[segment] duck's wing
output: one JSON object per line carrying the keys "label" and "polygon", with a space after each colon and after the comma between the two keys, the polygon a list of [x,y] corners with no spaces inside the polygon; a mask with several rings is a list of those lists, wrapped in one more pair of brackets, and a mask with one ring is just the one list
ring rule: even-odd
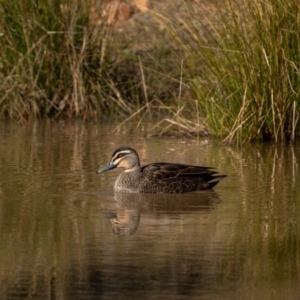
{"label": "duck's wing", "polygon": [[168,190],[168,186],[173,189],[168,192],[173,192],[174,188],[179,193],[183,192],[200,190],[205,189],[210,189],[227,175],[220,175],[210,167],[194,166],[182,164],[160,163],[153,163],[140,168],[144,175],[143,177],[151,184],[158,184],[166,187],[164,188]]}
{"label": "duck's wing", "polygon": [[218,174],[216,173],[218,172],[211,170],[214,169],[210,167],[194,166],[182,164],[160,163],[152,163],[141,168],[141,171],[150,178],[151,177],[159,179],[175,178],[190,177],[204,178],[208,175]]}

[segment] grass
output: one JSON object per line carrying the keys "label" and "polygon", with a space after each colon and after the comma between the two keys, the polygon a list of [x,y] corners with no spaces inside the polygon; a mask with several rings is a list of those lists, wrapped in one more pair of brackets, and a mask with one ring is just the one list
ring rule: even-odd
{"label": "grass", "polygon": [[[184,19],[171,21],[168,17],[157,14],[173,38],[181,56],[176,58],[182,61],[180,68],[181,78],[173,81],[177,84],[178,94],[173,94],[171,101],[164,99],[156,99],[143,108],[142,114],[158,115],[158,121],[145,134],[168,134],[185,136],[206,135],[222,138],[224,143],[256,141],[294,141],[299,134],[299,80],[300,44],[298,32],[300,28],[299,9],[299,4],[295,1],[286,2],[282,0],[253,1],[247,0],[229,0],[221,5],[219,1],[208,4],[191,6],[185,5],[189,16]],[[182,87],[192,92],[186,98],[181,91]],[[174,65],[178,68],[178,64],[170,63]]]}
{"label": "grass", "polygon": [[186,73],[187,80],[198,101],[200,114],[210,133],[214,136],[224,137],[224,142],[260,140],[272,140],[276,141],[293,140],[299,135],[299,96],[298,92],[300,87],[299,67],[300,61],[300,42],[298,33],[300,28],[299,5],[298,1],[269,0],[265,1],[255,0],[228,0],[221,6],[216,3],[214,13],[210,7],[209,11],[201,11],[201,18],[194,20],[195,11],[190,11],[190,19],[185,22],[186,34],[184,39],[178,39],[186,51],[186,62],[188,66]]}
{"label": "grass", "polygon": [[25,121],[34,117],[98,119],[118,118],[124,121],[135,119],[138,127],[150,121],[152,125],[148,126],[147,135],[164,134],[187,136],[209,135],[222,138],[225,143],[270,140],[277,142],[287,140],[294,141],[299,134],[299,79],[300,43],[298,34],[300,25],[298,1],[270,0],[228,0],[220,5],[220,1],[208,4],[204,1],[193,5],[187,2],[185,18],[176,19],[156,13],[157,18],[165,29],[152,49],[138,50],[115,34],[110,26],[97,25],[90,19],[91,3],[82,0],[57,2],[25,0],[19,5],[7,0],[0,0],[0,10],[3,17],[0,22],[0,37],[2,48],[0,55],[0,119],[8,118]]}
{"label": "grass", "polygon": [[79,0],[73,1],[57,1],[53,3],[47,0],[37,1],[29,0],[23,1],[20,5],[8,0],[0,0],[0,12],[4,16],[0,22],[0,36],[2,48],[0,55],[0,119],[7,118],[21,120],[26,120],[33,117],[69,118],[78,117],[85,118],[127,114],[133,112],[136,105],[134,97],[129,101],[123,99],[131,97],[130,92],[134,87],[128,79],[132,72],[128,71],[124,76],[125,55],[120,56],[120,49],[116,49],[114,37],[110,29],[105,25],[96,26],[90,19],[90,5],[88,1]]}
{"label": "grass", "polygon": [[56,116],[66,111],[65,107],[69,108],[68,114],[77,114],[86,106],[92,106],[92,102],[83,100],[84,86],[82,82],[84,77],[89,75],[86,66],[89,53],[94,46],[90,36],[88,28],[84,28],[83,24],[87,24],[86,7],[79,1],[75,1],[72,7],[55,2],[43,1],[38,2],[29,0],[25,1],[20,5],[13,2],[4,0],[0,4],[3,17],[1,24],[1,36],[3,48],[1,52],[1,76],[0,97],[1,117],[26,119],[30,116]]}

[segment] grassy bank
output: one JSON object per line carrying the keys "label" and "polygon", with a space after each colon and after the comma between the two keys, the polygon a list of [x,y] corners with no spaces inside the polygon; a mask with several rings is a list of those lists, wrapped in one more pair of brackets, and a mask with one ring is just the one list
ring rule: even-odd
{"label": "grassy bank", "polygon": [[[0,0],[0,8],[2,19],[0,23],[1,42],[0,63],[0,119],[7,118],[25,120],[32,117],[70,118],[74,117],[89,118],[95,116],[123,115],[121,113],[132,113],[138,104],[135,98],[128,94],[134,85],[127,80],[131,74],[129,70],[124,74],[124,63],[125,57],[118,51],[110,28],[95,24],[90,17],[90,4],[86,1],[39,1],[27,0],[17,4],[8,0]],[[125,96],[131,100],[126,103]]]}
{"label": "grassy bank", "polygon": [[[17,5],[12,1],[0,0],[0,10],[3,17],[0,23],[0,37],[2,48],[0,55],[0,120],[5,118],[25,120],[35,117],[68,118],[79,117],[85,119],[118,117],[123,121],[135,119],[139,120],[137,127],[146,120],[153,119],[148,134],[210,135],[223,138],[225,142],[259,140],[294,140],[299,134],[299,76],[300,46],[299,35],[300,23],[298,2],[279,0],[229,0],[224,3],[207,3],[182,4],[185,9],[184,17],[176,18],[153,11],[164,30],[158,31],[152,48],[135,49],[130,41],[133,35],[131,31],[116,35],[111,27],[94,23],[90,16],[90,3],[82,0],[54,2],[26,0]],[[134,40],[144,38],[138,35]]]}
{"label": "grassy bank", "polygon": [[228,0],[221,6],[215,5],[213,14],[211,8],[201,11],[203,17],[198,23],[193,20],[194,11],[190,11],[190,18],[185,24],[187,34],[184,39],[178,39],[186,49],[187,76],[190,85],[198,101],[200,113],[207,127],[212,135],[225,137],[225,142],[256,140],[294,140],[299,133],[299,126],[300,52],[300,41],[299,34],[300,26],[299,1],[271,0],[264,1],[258,0]]}

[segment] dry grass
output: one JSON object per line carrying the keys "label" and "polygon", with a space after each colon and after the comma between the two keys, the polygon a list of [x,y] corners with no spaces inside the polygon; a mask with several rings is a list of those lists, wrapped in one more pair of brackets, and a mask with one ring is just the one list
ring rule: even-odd
{"label": "dry grass", "polygon": [[[213,14],[211,9],[202,15],[203,19],[199,19],[195,22],[195,11],[190,11],[190,19],[183,23],[187,33],[181,40],[177,35],[178,40],[186,50],[187,76],[191,87],[198,101],[200,114],[207,122],[208,130],[212,135],[225,137],[224,142],[259,140],[272,140],[276,141],[293,140],[299,133],[299,99],[298,95],[299,81],[300,42],[298,33],[300,26],[299,10],[298,3],[293,1],[288,2],[281,0],[256,1],[242,0],[228,0],[221,7],[217,1]],[[190,43],[185,42],[190,39]]]}
{"label": "dry grass", "polygon": [[55,5],[45,0],[37,2],[28,0],[19,5],[7,0],[0,0],[0,10],[3,17],[0,23],[2,50],[0,54],[0,119],[7,118],[25,121],[30,118],[36,117],[67,118],[79,117],[84,119],[96,117],[105,118],[112,115],[119,116],[133,113],[138,104],[139,89],[138,85],[141,81],[135,82],[137,77],[132,76],[136,69],[129,66],[137,64],[130,56],[123,53],[126,49],[124,45],[117,44],[111,27],[106,24],[96,25],[90,17],[91,10],[89,2],[80,0],[73,1],[71,5],[63,1],[58,1]]}
{"label": "dry grass", "polygon": [[[28,0],[19,5],[7,0],[0,0],[0,10],[3,16],[0,22],[2,49],[0,56],[0,118],[11,118],[25,121],[33,117],[105,119],[120,117],[124,120],[138,119],[137,126],[151,122],[146,135],[167,134],[186,136],[210,135],[223,138],[226,143],[260,140],[294,140],[299,134],[299,80],[300,42],[298,33],[300,25],[298,2],[278,0],[229,0],[223,3],[192,2],[182,3],[183,12],[172,18],[157,10],[150,11],[160,25],[159,34],[152,41],[150,48],[136,46],[130,38],[139,39],[139,35],[132,31],[115,35],[113,28],[105,23],[96,26],[91,20],[91,7],[86,1],[78,0],[67,6],[64,1],[51,6],[46,0],[38,2]],[[133,23],[135,29],[140,23]],[[147,22],[143,30],[147,31]]]}

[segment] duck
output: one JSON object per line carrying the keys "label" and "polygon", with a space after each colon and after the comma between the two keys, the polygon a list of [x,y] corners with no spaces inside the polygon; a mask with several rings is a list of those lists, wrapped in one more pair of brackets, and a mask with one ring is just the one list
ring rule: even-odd
{"label": "duck", "polygon": [[193,192],[211,189],[228,175],[220,175],[211,167],[206,167],[175,163],[159,162],[141,166],[139,156],[136,150],[127,146],[123,146],[116,149],[112,154],[110,162],[104,167],[95,172],[99,174],[116,168],[123,168],[124,170],[117,178],[114,185],[114,192],[119,193],[137,193],[160,194],[175,194]]}

